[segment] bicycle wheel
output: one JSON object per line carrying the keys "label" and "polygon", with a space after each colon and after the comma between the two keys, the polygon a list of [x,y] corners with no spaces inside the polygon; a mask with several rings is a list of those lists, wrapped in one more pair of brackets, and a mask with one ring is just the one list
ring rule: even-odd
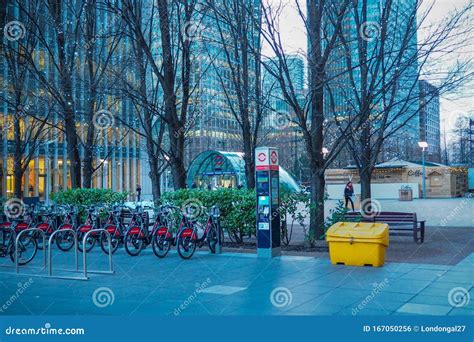
{"label": "bicycle wheel", "polygon": [[178,254],[184,259],[190,259],[193,255],[196,249],[196,240],[197,239],[193,238],[194,232],[190,229],[183,229],[179,234],[177,246]]}
{"label": "bicycle wheel", "polygon": [[[95,245],[96,241],[96,237],[90,234],[89,234],[85,243],[85,248],[86,252],[90,252]],[[79,232],[77,236],[78,240],[78,248],[80,252],[83,252],[84,248],[84,245],[83,247],[84,242],[83,240],[86,234],[86,232]]]}
{"label": "bicycle wheel", "polygon": [[[40,233],[36,231],[35,233],[34,231],[32,235],[36,241],[37,247],[39,250],[43,250],[43,235]],[[46,235],[46,244],[50,236]]]}
{"label": "bicycle wheel", "polygon": [[143,238],[141,238],[139,234],[135,233],[129,234],[131,233],[127,233],[124,243],[126,252],[131,256],[138,256],[145,245]]}
{"label": "bicycle wheel", "polygon": [[[106,233],[101,233],[100,243],[102,251],[107,254],[109,253],[109,246],[108,237]],[[114,253],[118,249],[120,242],[120,238],[114,233],[110,233],[111,245],[111,252]]]}
{"label": "bicycle wheel", "polygon": [[165,257],[168,253],[170,249],[171,245],[171,243],[170,239],[166,237],[166,234],[162,235],[154,235],[152,243],[152,247],[155,254],[157,257],[161,258]]}
{"label": "bicycle wheel", "polygon": [[[37,252],[38,248],[36,239],[30,235],[22,235],[18,242],[18,265],[24,265],[30,262],[35,256]],[[13,262],[15,262],[15,247],[13,244],[10,253],[10,257]]]}
{"label": "bicycle wheel", "polygon": [[69,251],[74,245],[74,234],[70,231],[63,231],[65,232],[60,232],[56,234],[55,239],[56,237],[56,244],[59,249],[65,252]]}
{"label": "bicycle wheel", "polygon": [[211,252],[214,253],[215,253],[216,249],[216,246],[218,242],[218,230],[216,224],[213,223],[210,228],[208,233],[207,240],[208,246]]}

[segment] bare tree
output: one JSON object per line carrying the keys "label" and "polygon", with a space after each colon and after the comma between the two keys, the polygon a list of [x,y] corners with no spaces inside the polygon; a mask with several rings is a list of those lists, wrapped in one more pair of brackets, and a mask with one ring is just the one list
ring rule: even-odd
{"label": "bare tree", "polygon": [[[79,151],[80,144],[76,129],[76,113],[78,100],[76,97],[74,77],[77,75],[76,60],[80,39],[80,20],[83,10],[83,4],[68,0],[41,0],[29,1],[25,7],[24,2],[16,0],[21,16],[31,23],[29,32],[35,37],[35,54],[25,54],[24,58],[32,74],[40,83],[42,88],[57,104],[61,109],[60,113],[63,121],[63,129],[67,142],[67,154],[70,164],[71,183],[73,188],[81,187],[81,163]],[[36,58],[39,54],[42,58]]]}
{"label": "bare tree", "polygon": [[327,89],[332,108],[336,108],[335,102],[340,100],[339,110],[333,112],[336,121],[353,119],[355,125],[348,146],[360,174],[362,209],[367,212],[371,212],[371,177],[383,149],[396,144],[395,150],[407,149],[405,155],[416,148],[416,141],[409,141],[408,137],[419,133],[419,111],[440,95],[456,89],[473,74],[469,71],[469,62],[464,61],[456,64],[452,69],[437,73],[437,86],[435,90],[424,95],[424,102],[420,105],[419,88],[419,80],[436,72],[430,68],[430,59],[444,52],[454,53],[464,42],[473,28],[464,28],[471,5],[455,13],[434,29],[421,41],[417,41],[417,33],[423,29],[423,24],[431,8],[421,15],[419,7],[416,2],[406,3],[390,0],[380,3],[378,8],[371,7],[368,0],[362,0],[353,2],[346,16],[348,22],[347,29],[341,31],[338,40],[341,48],[334,51],[331,57],[333,64],[331,71],[334,75],[341,66],[346,72],[338,76],[328,84]]}
{"label": "bare tree", "polygon": [[[213,66],[226,99],[227,105],[233,116],[240,126],[244,156],[247,186],[250,190],[255,187],[254,171],[255,173],[254,155],[265,105],[262,91],[260,27],[261,23],[260,8],[256,8],[252,2],[235,0],[221,1],[208,0],[206,4],[209,8],[209,15],[215,24],[216,35],[215,39],[210,38],[210,45],[217,45],[218,49],[224,53],[226,63],[225,68],[222,68],[220,61],[214,62]],[[209,49],[209,53],[211,57],[213,49]]]}
{"label": "bare tree", "polygon": [[[186,1],[170,1],[160,0],[153,2],[124,0],[122,6],[116,6],[112,1],[107,1],[108,6],[121,15],[123,19],[133,33],[131,38],[136,40],[135,44],[136,48],[141,49],[146,59],[152,74],[152,79],[156,79],[159,84],[163,100],[163,108],[157,112],[165,124],[170,147],[168,156],[172,174],[174,187],[177,189],[186,187],[185,150],[185,134],[176,134],[176,132],[185,132],[188,118],[188,111],[193,88],[191,81],[191,75],[193,56],[192,48],[193,39],[186,34],[188,25],[196,19],[196,0]],[[138,8],[146,8],[143,18],[138,16]],[[152,41],[145,36],[155,34]]]}
{"label": "bare tree", "polygon": [[298,1],[296,3],[300,17],[304,24],[308,39],[308,50],[307,58],[309,78],[309,86],[308,93],[303,102],[300,94],[296,92],[290,74],[287,58],[288,54],[281,39],[278,21],[283,7],[268,4],[264,5],[262,11],[263,24],[262,35],[264,40],[270,47],[275,56],[264,65],[267,71],[279,81],[283,97],[291,108],[292,115],[289,119],[297,125],[302,133],[311,172],[310,180],[311,184],[310,221],[309,239],[321,239],[324,235],[324,207],[325,185],[325,171],[343,148],[347,140],[347,133],[351,133],[347,124],[344,132],[336,137],[327,136],[328,127],[324,105],[325,101],[325,94],[324,89],[329,80],[326,71],[330,56],[333,50],[337,48],[337,42],[350,1],[348,0],[340,1],[308,0],[305,14]]}
{"label": "bare tree", "polygon": [[[104,4],[96,0],[87,0],[85,5],[83,25],[81,27],[85,51],[83,55],[84,63],[80,64],[85,66],[80,75],[86,86],[85,120],[88,124],[85,138],[82,142],[84,153],[82,164],[84,169],[83,180],[83,187],[90,188],[92,184],[92,177],[95,171],[102,166],[103,161],[97,166],[93,166],[96,145],[101,143],[103,136],[108,140],[108,132],[114,128],[107,125],[101,127],[97,122],[101,120],[100,115],[113,115],[107,113],[104,98],[112,93],[115,88],[113,84],[114,80],[112,70],[115,70],[115,74],[121,74],[125,68],[124,64],[120,65],[120,61],[114,63],[114,60],[119,60],[117,51],[122,42],[123,31],[120,16],[112,16],[113,19],[108,22],[105,29],[98,29],[98,17],[99,11],[106,13]],[[106,152],[113,153],[114,146]]]}
{"label": "bare tree", "polygon": [[[47,103],[47,99],[41,98],[38,91],[31,89],[35,86],[26,61],[27,56],[33,55],[36,44],[36,38],[30,31],[34,24],[21,12],[21,18],[7,17],[6,20],[18,26],[15,30],[7,34],[6,39],[2,40],[0,54],[3,58],[10,82],[10,86],[2,94],[1,98],[8,106],[10,114],[4,124],[3,130],[5,134],[13,127],[13,159],[14,193],[15,198],[22,198],[23,194],[22,185],[23,176],[42,141],[49,135],[50,127],[46,123],[53,108]],[[40,110],[45,110],[41,115],[41,119],[37,119],[32,116],[31,112]],[[30,4],[29,10],[34,10],[34,4]]]}

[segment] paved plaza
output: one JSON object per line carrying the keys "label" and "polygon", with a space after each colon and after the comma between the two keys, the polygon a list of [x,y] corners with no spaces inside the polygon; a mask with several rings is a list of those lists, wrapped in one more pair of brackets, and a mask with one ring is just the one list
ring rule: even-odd
{"label": "paved plaza", "polygon": [[[149,248],[140,257],[129,257],[121,248],[114,256],[115,275],[90,274],[90,281],[59,280],[25,275],[39,270],[30,267],[22,268],[23,275],[0,273],[0,302],[3,306],[0,314],[29,315],[370,315],[474,315],[473,271],[474,254],[470,254],[455,265],[439,265],[415,263],[387,263],[382,268],[334,266],[330,264],[328,258],[285,256],[272,259],[259,259],[253,254],[225,253],[221,255],[212,255],[205,251],[199,252],[190,260],[183,260],[173,251],[164,259],[157,259]],[[96,248],[90,255],[91,268],[107,269],[107,257]],[[72,254],[55,252],[54,261],[55,267],[65,267],[72,264]],[[3,259],[3,266],[12,264],[9,260]],[[9,270],[5,267],[1,267],[2,273]],[[36,267],[41,258],[36,257]],[[66,274],[56,270],[55,274]],[[23,289],[18,296],[18,288]]]}
{"label": "paved plaza", "polygon": [[[413,201],[400,201],[396,199],[379,199],[374,206],[375,210],[380,211],[411,212],[416,212],[418,220],[425,220],[428,227],[436,227],[440,226],[455,227],[470,227],[474,228],[474,194],[469,194],[468,196],[459,198],[414,199]],[[326,215],[329,215],[329,210],[335,207],[338,201],[336,200],[325,200],[326,210]]]}

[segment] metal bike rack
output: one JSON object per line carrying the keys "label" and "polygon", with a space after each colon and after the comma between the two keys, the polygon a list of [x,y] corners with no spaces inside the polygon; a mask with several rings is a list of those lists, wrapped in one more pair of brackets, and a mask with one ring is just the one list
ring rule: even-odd
{"label": "metal bike rack", "polygon": [[[107,230],[103,229],[92,229],[86,233],[83,239],[83,273],[84,277],[87,277],[87,273],[106,274],[114,274],[112,262],[111,236],[109,232]],[[107,234],[109,249],[109,269],[108,271],[94,270],[87,270],[87,255],[86,248],[85,246],[87,237],[94,232],[103,232]]]}
{"label": "metal bike rack", "polygon": [[[25,229],[18,233],[15,240],[15,252],[14,250],[15,256],[15,271],[18,275],[19,273],[18,252],[18,245],[20,237],[27,232],[30,232],[37,231],[41,233],[43,240],[43,246],[46,246],[46,235],[44,231],[38,228],[27,228],[29,229]],[[44,261],[44,265],[42,269],[45,269],[47,265],[47,260],[46,251],[47,250],[43,249]]]}
{"label": "metal bike rack", "polygon": [[75,265],[75,269],[58,269],[66,272],[79,272],[78,261],[78,244],[77,233],[73,229],[69,228],[64,229],[56,230],[50,235],[48,243],[48,277],[56,278],[60,279],[81,280],[88,280],[88,277],[84,274],[81,276],[73,277],[75,276],[53,276],[52,254],[52,250],[51,246],[52,246],[53,237],[60,232],[66,232],[68,231],[72,233],[74,238],[74,243]]}

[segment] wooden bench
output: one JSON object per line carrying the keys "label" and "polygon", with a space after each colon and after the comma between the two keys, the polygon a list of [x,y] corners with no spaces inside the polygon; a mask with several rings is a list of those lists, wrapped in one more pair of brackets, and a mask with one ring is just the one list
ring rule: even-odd
{"label": "wooden bench", "polygon": [[420,244],[424,242],[425,226],[425,221],[418,221],[416,213],[392,212],[379,212],[364,216],[359,212],[349,212],[344,215],[345,220],[355,222],[373,222],[388,223],[390,232],[394,235],[402,236],[413,235],[414,243]]}

